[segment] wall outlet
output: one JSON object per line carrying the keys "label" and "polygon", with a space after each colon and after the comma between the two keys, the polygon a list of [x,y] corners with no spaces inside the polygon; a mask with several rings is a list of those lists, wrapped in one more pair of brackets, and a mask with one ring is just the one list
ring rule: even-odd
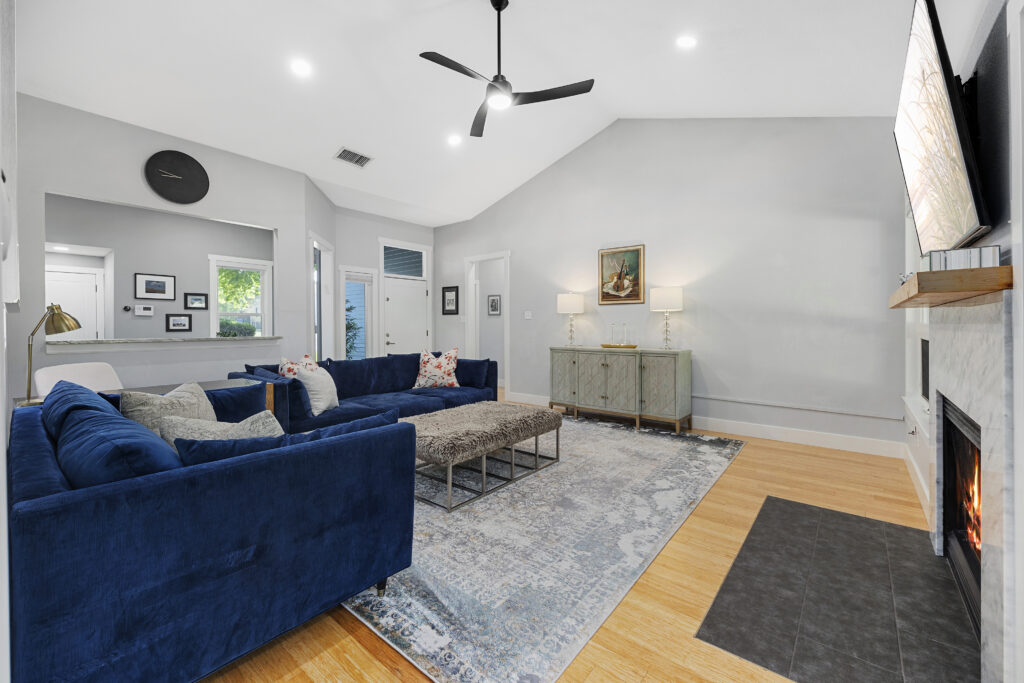
{"label": "wall outlet", "polygon": [[532,320],[533,316],[532,315],[532,311],[528,310],[524,311],[524,319],[527,320]]}

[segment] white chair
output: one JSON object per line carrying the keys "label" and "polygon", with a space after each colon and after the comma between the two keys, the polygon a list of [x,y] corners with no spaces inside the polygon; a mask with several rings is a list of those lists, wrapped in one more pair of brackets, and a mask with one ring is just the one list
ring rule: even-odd
{"label": "white chair", "polygon": [[42,398],[46,396],[57,382],[64,380],[75,383],[96,391],[106,391],[123,389],[123,385],[115,370],[110,364],[102,362],[87,362],[49,366],[35,370],[34,377],[36,388],[36,396]]}

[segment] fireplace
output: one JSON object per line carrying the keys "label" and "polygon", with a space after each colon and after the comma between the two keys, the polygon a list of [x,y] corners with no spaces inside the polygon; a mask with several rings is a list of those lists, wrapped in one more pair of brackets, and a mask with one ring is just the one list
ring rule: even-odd
{"label": "fireplace", "polygon": [[981,494],[980,455],[981,433],[979,425],[948,399],[943,398],[942,450],[943,454],[943,512],[944,552],[962,594],[976,634],[980,633],[981,531]]}

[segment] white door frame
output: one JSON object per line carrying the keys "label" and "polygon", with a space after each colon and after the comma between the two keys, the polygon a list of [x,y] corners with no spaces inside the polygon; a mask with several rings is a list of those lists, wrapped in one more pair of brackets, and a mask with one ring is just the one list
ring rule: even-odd
{"label": "white door frame", "polygon": [[494,260],[502,260],[504,267],[504,281],[502,293],[502,309],[504,340],[504,352],[502,362],[503,385],[505,397],[511,393],[511,370],[510,366],[511,346],[510,285],[511,281],[510,258],[509,250],[464,257],[466,299],[465,308],[465,353],[467,358],[479,358],[480,317],[479,312],[479,297],[476,270],[479,263]]}
{"label": "white door frame", "polygon": [[[378,265],[381,281],[377,294],[380,325],[380,330],[383,330],[383,319],[385,315],[385,307],[383,279],[387,277],[406,279],[425,280],[427,290],[427,313],[426,317],[428,344],[432,346],[434,337],[433,316],[433,293],[432,289],[433,277],[433,246],[424,244],[378,237]],[[420,278],[412,278],[386,274],[384,270],[384,246],[413,250],[422,252],[424,256],[424,276]],[[381,341],[381,349],[383,349],[383,342]],[[378,337],[383,337],[383,332]],[[380,355],[384,355],[382,350]]]}
{"label": "white door frame", "polygon": [[[325,358],[333,358],[337,351],[336,340],[335,295],[337,291],[336,270],[334,266],[335,254],[333,243],[313,232],[309,232],[307,248],[308,272],[312,274],[313,250],[315,245],[321,252],[321,309],[321,329],[323,353]],[[315,288],[310,276],[309,287],[309,298],[311,305],[309,318],[310,328],[309,348],[311,348],[315,338],[312,324],[315,316]]]}
{"label": "white door frame", "polygon": [[[367,352],[367,356],[376,356],[383,355],[381,342],[383,325],[378,293],[381,289],[378,269],[356,266],[341,265],[337,267],[340,296],[335,299],[343,312],[345,299],[344,292],[348,273],[354,273],[369,276],[371,280],[372,296],[366,303],[370,310],[370,323],[368,331],[370,336]],[[337,339],[345,339],[345,314],[336,315],[337,325]],[[345,344],[341,343],[338,347],[338,354],[341,359],[346,359],[347,355]]]}
{"label": "white door frame", "polygon": [[[44,267],[44,273],[59,272],[85,274],[93,274],[96,278],[97,318],[97,328],[103,335],[98,339],[111,339],[114,335],[108,333],[106,322],[109,318],[112,322],[113,316],[108,314],[105,282],[106,278],[106,268],[101,268],[78,266],[67,266],[47,263]],[[45,274],[44,276],[44,291],[45,289]]]}

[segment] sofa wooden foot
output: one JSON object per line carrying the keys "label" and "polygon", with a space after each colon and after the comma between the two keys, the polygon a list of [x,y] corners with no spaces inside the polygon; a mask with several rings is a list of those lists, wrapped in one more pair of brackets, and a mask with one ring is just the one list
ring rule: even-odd
{"label": "sofa wooden foot", "polygon": [[377,593],[378,597],[384,597],[385,595],[387,584],[387,579],[384,579],[376,584]]}

